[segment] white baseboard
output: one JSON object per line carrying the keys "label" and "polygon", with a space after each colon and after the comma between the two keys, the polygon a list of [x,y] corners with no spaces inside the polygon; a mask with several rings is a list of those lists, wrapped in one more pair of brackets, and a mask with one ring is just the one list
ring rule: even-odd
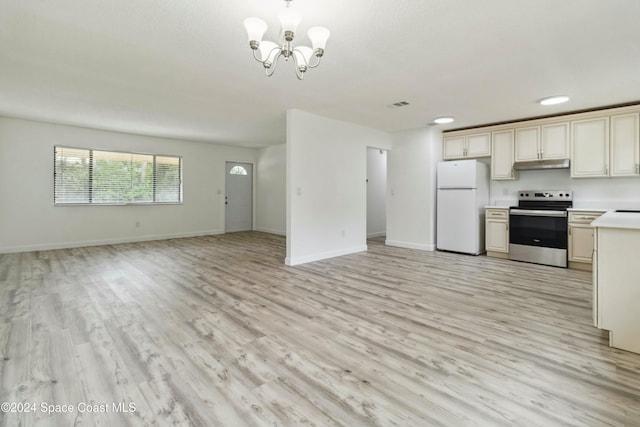
{"label": "white baseboard", "polygon": [[289,266],[293,266],[326,259],[365,251],[368,249],[367,245],[333,251],[304,256],[303,257],[285,258],[285,264]]}
{"label": "white baseboard", "polygon": [[161,235],[152,235],[93,240],[82,241],[64,242],[41,244],[19,246],[7,247],[0,247],[0,254],[5,253],[12,253],[27,252],[47,250],[65,249],[82,247],[108,245],[113,244],[130,243],[159,240],[164,240],[178,238],[197,237],[202,236],[223,234],[224,230],[212,230],[208,231],[200,231],[196,232],[180,233]]}
{"label": "white baseboard", "polygon": [[286,232],[282,230],[279,230],[261,227],[256,227],[255,230],[258,231],[282,236],[286,236]]}
{"label": "white baseboard", "polygon": [[404,248],[421,250],[428,251],[435,251],[437,245],[433,244],[420,244],[416,243],[399,241],[389,240],[385,240],[385,245],[399,247]]}

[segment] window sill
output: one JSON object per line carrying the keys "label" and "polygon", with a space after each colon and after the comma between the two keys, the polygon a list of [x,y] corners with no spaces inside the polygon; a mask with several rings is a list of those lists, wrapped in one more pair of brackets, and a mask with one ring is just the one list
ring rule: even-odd
{"label": "window sill", "polygon": [[169,205],[182,205],[184,202],[131,202],[129,203],[54,203],[53,205],[54,207],[91,206],[146,206]]}

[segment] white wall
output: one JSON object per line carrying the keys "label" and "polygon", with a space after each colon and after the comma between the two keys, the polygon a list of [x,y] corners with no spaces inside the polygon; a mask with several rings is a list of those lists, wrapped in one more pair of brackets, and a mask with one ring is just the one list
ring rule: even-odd
{"label": "white wall", "polygon": [[542,189],[555,190],[574,190],[574,206],[582,208],[617,208],[640,209],[640,178],[635,177],[623,178],[605,178],[571,179],[569,169],[560,169],[558,170],[543,170],[519,171],[519,180],[509,181],[491,181],[490,192],[491,204],[512,205],[517,205],[517,191],[522,190]]}
{"label": "white wall", "polygon": [[367,238],[386,235],[386,203],[387,181],[387,151],[376,148],[369,147],[367,150]]}
{"label": "white wall", "polygon": [[387,133],[310,114],[300,110],[288,110],[287,118],[287,265],[293,265],[366,250],[366,146],[391,148],[391,137]]}
{"label": "white wall", "polygon": [[282,235],[286,235],[286,144],[279,145],[265,148],[259,150],[257,156],[257,168],[256,181],[257,185],[256,204],[256,230],[271,233]]}
{"label": "white wall", "polygon": [[441,132],[436,127],[411,131],[401,132],[394,135],[393,149],[388,153],[387,235],[386,240],[387,245],[434,251],[436,240],[435,226],[436,216],[436,163],[441,160]]}
{"label": "white wall", "polygon": [[[150,137],[6,118],[0,118],[0,252],[10,252],[178,237],[224,233],[224,205],[225,161],[255,162],[256,150],[209,144]],[[176,155],[183,156],[184,203],[180,205],[124,206],[53,206],[53,145]]]}

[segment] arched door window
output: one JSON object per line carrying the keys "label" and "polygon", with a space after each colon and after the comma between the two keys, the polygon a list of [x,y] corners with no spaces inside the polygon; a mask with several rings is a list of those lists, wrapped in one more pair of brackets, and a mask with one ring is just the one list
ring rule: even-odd
{"label": "arched door window", "polygon": [[243,166],[237,165],[232,168],[231,169],[229,173],[231,175],[247,175],[247,171],[246,170]]}

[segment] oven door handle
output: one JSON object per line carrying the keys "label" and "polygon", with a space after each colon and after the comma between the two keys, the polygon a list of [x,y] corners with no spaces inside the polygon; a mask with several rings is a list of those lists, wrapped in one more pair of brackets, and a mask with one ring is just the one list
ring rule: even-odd
{"label": "oven door handle", "polygon": [[534,216],[560,217],[567,217],[567,211],[538,210],[513,209],[512,209],[510,211],[510,215]]}

